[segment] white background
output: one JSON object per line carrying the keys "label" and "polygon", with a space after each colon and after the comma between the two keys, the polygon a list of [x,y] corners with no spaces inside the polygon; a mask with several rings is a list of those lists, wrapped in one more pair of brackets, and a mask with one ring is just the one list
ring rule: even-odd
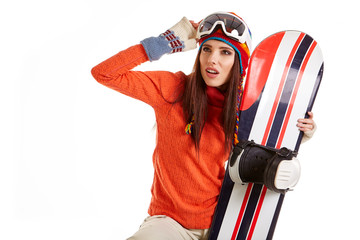
{"label": "white background", "polygon": [[[252,30],[254,47],[267,36],[278,31],[292,29],[305,31],[318,41],[322,49],[325,61],[325,71],[322,84],[313,110],[319,128],[312,140],[302,146],[299,158],[302,164],[302,177],[295,191],[287,194],[276,230],[274,239],[358,239],[359,194],[358,187],[360,160],[358,155],[359,117],[359,28],[358,5],[355,0],[331,1],[313,0],[291,1],[287,0],[259,1],[166,1],[64,0],[60,1],[31,0],[13,0],[0,5],[0,115],[0,240],[23,239],[125,239],[135,232],[147,214],[153,173],[151,157],[154,146],[155,134],[153,128],[155,121],[152,109],[143,103],[126,97],[97,83],[90,74],[91,68],[119,51],[137,43],[144,38],[158,35],[185,16],[196,21],[215,11],[233,11],[244,18]],[[159,62],[142,64],[139,70],[162,70],[191,72],[196,51],[163,57]]]}

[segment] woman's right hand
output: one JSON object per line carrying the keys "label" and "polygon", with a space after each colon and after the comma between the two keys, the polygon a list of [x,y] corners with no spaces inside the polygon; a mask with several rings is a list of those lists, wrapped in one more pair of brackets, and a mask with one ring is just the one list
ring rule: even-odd
{"label": "woman's right hand", "polygon": [[195,29],[196,31],[198,27],[200,22],[198,23],[194,22],[196,21],[190,20],[189,20],[192,25]]}
{"label": "woman's right hand", "polygon": [[[181,20],[167,31],[165,33],[165,34],[169,32],[168,31],[173,32],[173,35],[179,39],[184,45],[184,47],[179,51],[186,51],[194,49],[197,47],[196,38],[196,36],[198,24],[193,21],[189,21],[185,16]],[[178,48],[176,50],[172,52],[179,52]]]}
{"label": "woman's right hand", "polygon": [[197,47],[196,34],[196,28],[198,24],[194,22],[189,21],[185,16],[179,22],[169,29],[157,37],[152,37],[144,39],[141,43],[144,47],[147,54],[151,62],[152,61],[157,60],[165,54],[169,54],[177,52],[182,52],[194,49]]}

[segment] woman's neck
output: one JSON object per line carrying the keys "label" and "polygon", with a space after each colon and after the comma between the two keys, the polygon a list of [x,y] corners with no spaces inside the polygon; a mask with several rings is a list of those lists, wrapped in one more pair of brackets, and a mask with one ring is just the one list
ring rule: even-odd
{"label": "woman's neck", "polygon": [[218,88],[214,87],[207,86],[206,90],[208,101],[209,104],[217,107],[221,107],[221,109],[224,105],[224,100],[225,98],[224,93],[221,92]]}

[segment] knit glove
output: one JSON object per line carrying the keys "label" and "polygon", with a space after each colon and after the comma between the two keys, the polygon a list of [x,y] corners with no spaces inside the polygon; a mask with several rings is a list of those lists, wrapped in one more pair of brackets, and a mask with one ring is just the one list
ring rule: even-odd
{"label": "knit glove", "polygon": [[196,48],[196,29],[192,25],[189,20],[184,16],[178,23],[157,37],[152,37],[144,39],[141,43],[145,49],[150,61],[158,60],[162,56],[165,54],[169,54],[179,52],[191,50]]}

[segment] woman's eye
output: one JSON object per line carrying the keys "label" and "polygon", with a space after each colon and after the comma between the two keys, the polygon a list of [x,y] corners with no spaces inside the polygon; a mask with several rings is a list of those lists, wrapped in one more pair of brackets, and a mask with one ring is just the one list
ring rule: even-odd
{"label": "woman's eye", "polygon": [[210,52],[211,51],[209,47],[203,47],[202,51],[203,50],[205,52]]}
{"label": "woman's eye", "polygon": [[223,54],[227,55],[231,55],[232,53],[231,52],[227,50],[223,50]]}

